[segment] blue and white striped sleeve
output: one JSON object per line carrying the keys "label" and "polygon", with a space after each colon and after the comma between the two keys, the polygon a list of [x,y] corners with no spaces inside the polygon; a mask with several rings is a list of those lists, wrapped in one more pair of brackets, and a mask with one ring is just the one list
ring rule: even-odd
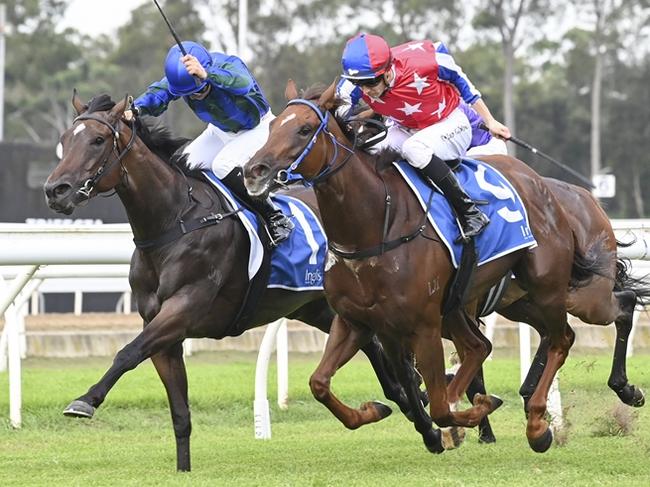
{"label": "blue and white striped sleeve", "polygon": [[353,112],[354,107],[358,104],[362,96],[362,90],[347,79],[342,78],[337,85],[336,93],[337,97],[344,103],[336,110],[336,115],[343,119],[347,119],[349,115]]}
{"label": "blue and white striped sleeve", "polygon": [[469,79],[459,66],[455,62],[445,45],[441,42],[435,42],[435,54],[438,65],[438,76],[441,80],[450,82],[458,89],[463,100],[470,105],[475,103],[481,97],[481,93],[477,90]]}

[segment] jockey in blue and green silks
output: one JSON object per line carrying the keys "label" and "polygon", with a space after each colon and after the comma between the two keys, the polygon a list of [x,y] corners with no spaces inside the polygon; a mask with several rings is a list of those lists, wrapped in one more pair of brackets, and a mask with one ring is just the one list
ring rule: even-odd
{"label": "jockey in blue and green silks", "polygon": [[125,113],[125,118],[129,119],[134,115],[160,116],[167,109],[170,102],[182,98],[199,119],[207,123],[207,128],[185,148],[188,166],[192,169],[210,169],[243,201],[261,214],[266,221],[272,241],[276,245],[288,237],[294,225],[270,200],[254,200],[248,194],[243,183],[241,167],[262,147],[268,138],[269,124],[274,117],[263,91],[243,61],[237,57],[215,52],[210,53],[202,44],[187,41],[182,43],[186,53],[185,57],[177,44],[169,50],[164,67],[165,77],[149,86],[147,90],[135,100],[133,108]]}

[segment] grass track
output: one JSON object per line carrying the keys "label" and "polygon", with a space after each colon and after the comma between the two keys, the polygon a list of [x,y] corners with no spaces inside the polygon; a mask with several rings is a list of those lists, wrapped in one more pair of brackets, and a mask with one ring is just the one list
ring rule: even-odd
{"label": "grass track", "polygon": [[[252,409],[255,355],[223,354],[200,354],[187,359],[193,422],[191,474],[176,474],[173,435],[165,394],[150,361],[124,376],[90,422],[62,417],[61,409],[96,381],[110,363],[110,358],[76,361],[31,359],[24,362],[23,397],[23,429],[15,431],[8,426],[7,374],[0,374],[0,486],[58,485],[65,486],[125,485],[234,486],[414,486],[514,485],[536,486],[575,485],[650,486],[650,412],[647,407],[632,411],[637,418],[632,436],[612,436],[605,433],[618,399],[606,386],[610,363],[609,356],[571,356],[560,376],[563,406],[569,423],[567,443],[544,454],[535,454],[526,446],[524,417],[518,394],[518,360],[501,357],[487,364],[486,378],[490,391],[503,397],[506,404],[492,415],[497,445],[478,445],[476,432],[469,430],[466,443],[458,450],[435,456],[428,453],[411,424],[397,412],[381,423],[349,432],[312,399],[306,383],[318,356],[290,356],[290,410],[271,409],[273,440],[260,441],[253,438]],[[351,405],[383,396],[366,360],[359,357],[334,378],[334,391]],[[627,373],[633,382],[650,392],[650,355],[631,357]],[[269,394],[276,394],[272,381]]]}

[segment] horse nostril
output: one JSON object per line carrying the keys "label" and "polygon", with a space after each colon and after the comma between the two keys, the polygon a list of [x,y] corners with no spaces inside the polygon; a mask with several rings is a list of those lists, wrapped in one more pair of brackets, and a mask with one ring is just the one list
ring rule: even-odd
{"label": "horse nostril", "polygon": [[71,184],[65,183],[54,185],[46,185],[44,189],[47,197],[50,198],[60,198],[65,196],[71,192],[72,188]]}
{"label": "horse nostril", "polygon": [[270,172],[271,170],[269,166],[265,164],[257,164],[251,168],[251,175],[256,178],[261,178],[267,176]]}

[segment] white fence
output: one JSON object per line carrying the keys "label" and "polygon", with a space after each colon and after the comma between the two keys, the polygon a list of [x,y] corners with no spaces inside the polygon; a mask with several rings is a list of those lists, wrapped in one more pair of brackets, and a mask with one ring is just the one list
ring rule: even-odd
{"label": "white fence", "polygon": [[[6,322],[0,342],[0,361],[3,351],[7,349],[10,390],[10,423],[17,428],[21,426],[21,380],[20,365],[23,333],[21,337],[21,309],[35,290],[45,283],[54,279],[87,278],[124,279],[134,247],[130,228],[127,224],[92,226],[42,226],[15,224],[0,224],[0,314],[5,314]],[[282,319],[267,328],[259,354],[255,382],[256,386],[254,409],[256,438],[271,438],[270,417],[266,389],[268,365],[275,344],[278,348],[278,403],[281,408],[286,407],[288,383],[286,323]],[[650,259],[650,220],[613,220],[618,238],[624,241],[637,240],[633,246],[622,250],[623,256],[632,259]],[[522,375],[527,369],[530,359],[529,327],[520,326],[521,360]],[[488,336],[494,331],[488,328]]]}

